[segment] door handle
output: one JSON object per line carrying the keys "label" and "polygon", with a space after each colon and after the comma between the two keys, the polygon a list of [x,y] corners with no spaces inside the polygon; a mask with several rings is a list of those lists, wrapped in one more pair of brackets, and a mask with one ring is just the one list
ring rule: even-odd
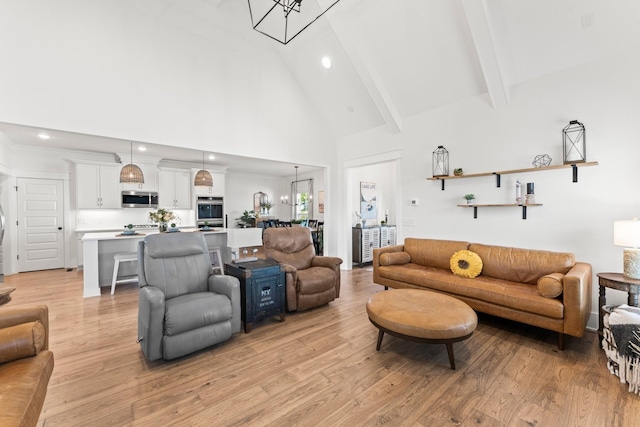
{"label": "door handle", "polygon": [[64,229],[61,227],[56,228],[59,230],[60,230]]}

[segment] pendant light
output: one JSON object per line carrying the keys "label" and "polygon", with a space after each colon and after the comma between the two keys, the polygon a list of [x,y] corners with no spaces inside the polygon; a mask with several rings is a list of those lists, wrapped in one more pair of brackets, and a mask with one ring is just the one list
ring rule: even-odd
{"label": "pendant light", "polygon": [[132,141],[131,144],[131,163],[124,166],[121,171],[120,176],[120,183],[131,183],[144,184],[144,179],[143,173],[138,166],[133,164],[132,157]]}
{"label": "pendant light", "polygon": [[202,163],[203,165],[202,169],[197,172],[194,181],[194,186],[202,186],[209,187],[213,186],[213,180],[212,176],[209,171],[205,170],[204,165],[204,157],[205,155],[203,151],[202,155],[203,159]]}

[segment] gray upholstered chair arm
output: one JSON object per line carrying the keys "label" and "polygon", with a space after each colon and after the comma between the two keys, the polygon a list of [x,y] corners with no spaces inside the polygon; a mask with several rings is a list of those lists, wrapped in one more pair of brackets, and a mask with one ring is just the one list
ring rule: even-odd
{"label": "gray upholstered chair arm", "polygon": [[225,295],[230,299],[232,306],[232,316],[231,321],[232,329],[232,333],[240,332],[241,328],[241,301],[240,284],[239,280],[235,277],[227,275],[213,275],[209,277],[209,291],[224,295]]}
{"label": "gray upholstered chair arm", "polygon": [[164,294],[158,289],[154,287],[146,286],[140,289],[139,296],[138,333],[139,338],[145,337],[141,344],[144,353],[148,360],[152,361],[163,358],[162,343],[164,332],[163,328],[165,311],[165,301]]}

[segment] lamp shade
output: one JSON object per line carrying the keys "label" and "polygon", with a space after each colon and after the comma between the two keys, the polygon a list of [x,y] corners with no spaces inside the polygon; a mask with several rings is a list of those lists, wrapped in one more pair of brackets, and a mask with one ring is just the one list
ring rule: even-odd
{"label": "lamp shade", "polygon": [[203,169],[198,171],[194,179],[194,186],[205,186],[209,187],[213,186],[213,179],[211,173],[206,170]]}
{"label": "lamp shade", "polygon": [[142,170],[137,165],[133,164],[132,155],[132,141],[130,144],[131,163],[126,165],[121,169],[120,178],[120,183],[129,183],[144,184],[144,178]]}
{"label": "lamp shade", "polygon": [[622,220],[614,222],[614,245],[633,248],[637,248],[640,247],[640,222],[636,217],[632,220]]}
{"label": "lamp shade", "polygon": [[136,165],[132,164],[126,164],[122,169],[120,175],[120,183],[137,183],[144,184],[144,178],[142,170]]}
{"label": "lamp shade", "polygon": [[231,248],[244,248],[249,247],[262,246],[262,228],[236,228],[236,229],[227,229],[227,246]]}

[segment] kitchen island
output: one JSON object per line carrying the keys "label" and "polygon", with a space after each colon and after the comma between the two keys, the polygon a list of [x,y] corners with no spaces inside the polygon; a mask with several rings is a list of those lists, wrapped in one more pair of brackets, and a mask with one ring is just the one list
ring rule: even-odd
{"label": "kitchen island", "polygon": [[[146,235],[159,233],[156,231],[145,231],[130,235],[124,235],[120,232],[103,232],[85,233],[82,239],[84,266],[83,277],[84,283],[83,298],[101,295],[100,287],[110,287],[113,273],[114,261],[114,254],[124,252],[137,252],[138,242],[142,240]],[[186,229],[179,232],[199,232],[204,234],[206,242],[210,249],[215,247],[220,248],[223,262],[230,262],[231,258],[230,250],[227,246],[227,229],[221,228],[215,228],[209,231],[202,231],[195,229]],[[137,266],[133,263],[120,264],[120,276],[136,276]]]}

